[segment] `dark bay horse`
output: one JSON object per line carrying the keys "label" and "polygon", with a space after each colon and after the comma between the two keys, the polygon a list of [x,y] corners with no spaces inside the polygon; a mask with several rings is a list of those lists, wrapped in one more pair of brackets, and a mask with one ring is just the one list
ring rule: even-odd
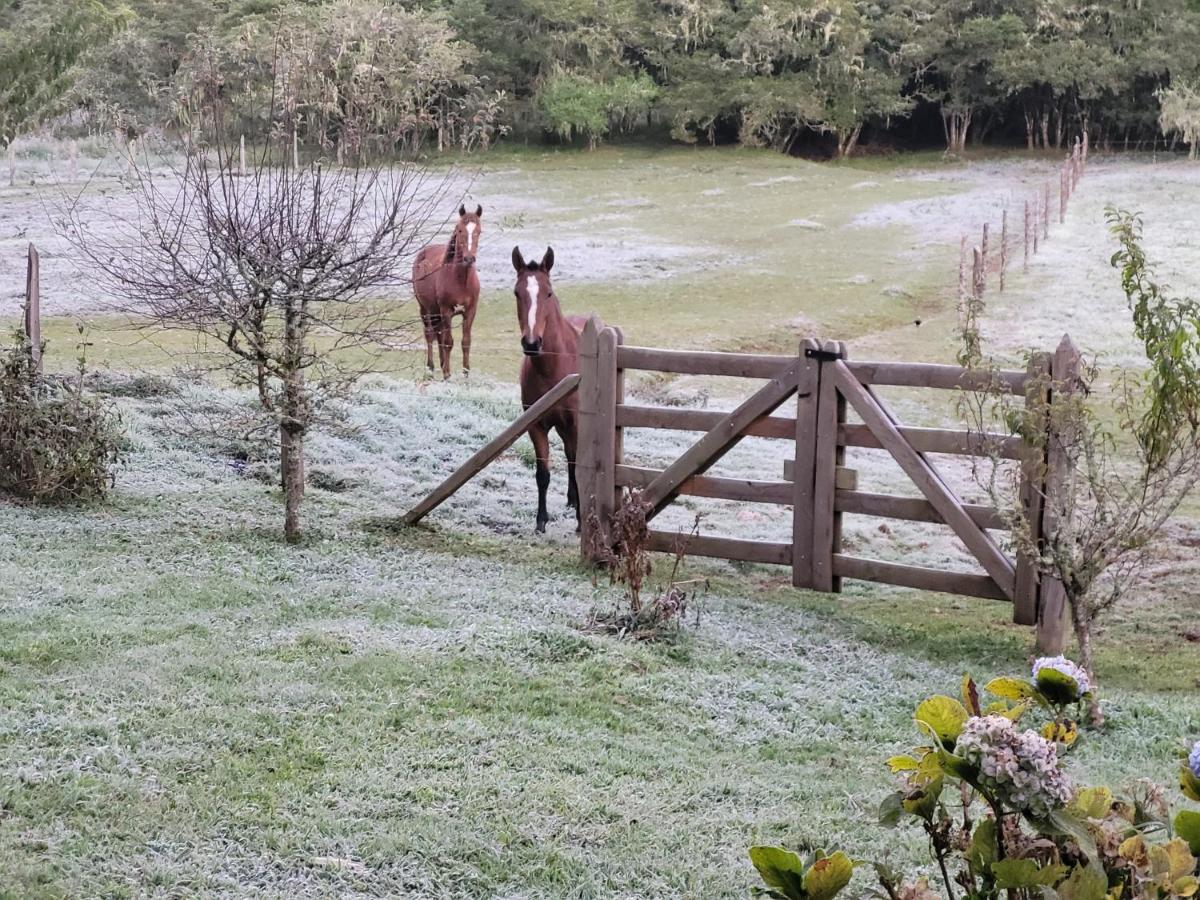
{"label": "dark bay horse", "polygon": [[[579,373],[578,340],[586,321],[586,316],[564,316],[551,284],[550,275],[554,260],[553,250],[549,247],[540,261],[525,261],[518,247],[513,247],[512,260],[517,276],[514,291],[524,359],[521,366],[520,381],[523,408],[527,409],[568,375]],[[549,433],[552,428],[563,442],[567,462],[567,506],[575,509],[577,526],[579,521],[579,500],[575,474],[578,410],[578,395],[573,393],[553,408],[528,429],[535,450],[538,499],[536,531],[543,534],[548,520],[546,497],[550,479]]]}
{"label": "dark bay horse", "polygon": [[469,376],[471,333],[480,294],[480,284],[475,264],[481,231],[482,205],[477,206],[475,213],[468,213],[464,205],[459,208],[459,219],[448,243],[443,245],[430,245],[419,251],[413,265],[412,277],[414,292],[419,306],[427,348],[427,369],[433,373],[432,347],[435,339],[438,343],[440,365],[444,379],[450,378],[450,358],[453,345],[452,320],[455,315],[462,315],[462,349],[464,374]]}

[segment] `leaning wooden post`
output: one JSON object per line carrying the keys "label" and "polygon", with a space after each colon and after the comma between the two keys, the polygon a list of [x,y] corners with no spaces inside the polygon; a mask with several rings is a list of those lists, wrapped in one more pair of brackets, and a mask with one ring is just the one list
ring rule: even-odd
{"label": "leaning wooden post", "polygon": [[1081,151],[1082,155],[1081,160],[1081,167],[1085,168],[1088,160],[1089,150],[1089,133],[1085,130],[1082,137],[1082,142]]}
{"label": "leaning wooden post", "polygon": [[982,256],[982,264],[981,271],[986,284],[989,249],[989,227],[986,222],[982,227],[982,231],[980,248]]}
{"label": "leaning wooden post", "polygon": [[[834,379],[826,369],[819,375],[819,392],[815,425],[815,458],[813,504],[812,585],[814,589],[827,592],[841,592],[841,578],[834,575],[834,557],[841,549],[842,514],[836,510],[836,491],[837,473],[844,461],[844,449],[839,442],[839,426],[846,421],[846,402],[836,387]],[[830,358],[843,358],[846,349],[842,343],[829,341],[824,343],[821,352],[821,366],[827,366]]]}
{"label": "leaning wooden post", "polygon": [[1067,180],[1065,169],[1060,172],[1060,192],[1059,215],[1059,223],[1064,225],[1067,206],[1068,188],[1068,180]]}
{"label": "leaning wooden post", "polygon": [[[1079,392],[1082,376],[1082,356],[1068,334],[1064,336],[1051,361],[1050,398],[1047,438],[1046,484],[1043,515],[1043,540],[1054,541],[1065,517],[1071,514],[1066,484],[1070,474],[1072,446],[1077,437],[1074,411],[1071,407],[1071,396]],[[1047,655],[1059,655],[1065,650],[1071,611],[1061,579],[1048,575],[1042,577],[1037,622],[1037,652]]]}
{"label": "leaning wooden post", "polygon": [[[1024,518],[1022,525],[1026,530],[1018,555],[1015,570],[1013,622],[1022,625],[1035,625],[1037,621],[1039,583],[1039,571],[1034,549],[1040,549],[1042,530],[1043,500],[1046,482],[1046,441],[1041,439],[1036,445],[1025,441],[1022,446],[1021,477],[1019,498]],[[1039,435],[1046,435],[1048,424],[1047,416],[1050,391],[1051,353],[1036,353],[1031,357],[1027,370],[1025,397],[1027,425]]]}
{"label": "leaning wooden post", "polygon": [[[795,443],[793,470],[793,544],[792,551],[793,585],[802,588],[815,588],[814,571],[814,535],[816,519],[815,494],[817,479],[816,457],[817,451],[817,427],[819,411],[821,360],[821,344],[813,339],[806,339],[800,343],[799,351],[802,363],[798,374]],[[963,289],[962,263],[960,261],[960,295]]]}
{"label": "leaning wooden post", "polygon": [[1024,200],[1023,221],[1023,271],[1028,272],[1030,252],[1030,228],[1031,224],[1030,213],[1030,204],[1028,199]]}
{"label": "leaning wooden post", "polygon": [[1005,278],[1007,263],[1008,233],[1007,216],[1007,209],[1002,209],[1002,224],[1000,253],[999,291],[1003,293],[1005,286]]}
{"label": "leaning wooden post", "polygon": [[40,261],[38,252],[34,244],[30,243],[28,247],[26,295],[24,315],[24,329],[33,371],[39,375],[43,372],[42,345],[40,314]]}
{"label": "leaning wooden post", "polygon": [[[986,283],[984,272],[984,258],[980,248],[973,248],[972,286],[971,295],[973,302],[977,305],[982,299],[985,291]],[[964,320],[961,324],[964,328],[967,324],[965,318],[966,310],[964,310]]]}
{"label": "leaning wooden post", "polygon": [[239,176],[244,178],[247,173],[247,166],[246,147],[245,134],[240,136],[239,151]]}
{"label": "leaning wooden post", "polygon": [[958,307],[961,311],[965,306],[967,294],[966,279],[966,254],[967,238],[965,234],[960,237],[960,249],[958,279]]}

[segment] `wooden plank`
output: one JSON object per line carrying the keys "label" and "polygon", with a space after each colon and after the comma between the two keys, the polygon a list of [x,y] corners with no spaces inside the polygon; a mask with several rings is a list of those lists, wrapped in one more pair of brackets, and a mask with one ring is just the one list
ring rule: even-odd
{"label": "wooden plank", "polygon": [[[755,502],[790,506],[793,502],[793,485],[785,481],[776,482],[698,475],[687,479],[680,486],[677,493],[685,495],[746,502]],[[625,465],[617,465],[615,473],[617,486],[644,488],[661,474],[661,470]]]}
{"label": "wooden plank", "polygon": [[895,585],[909,588],[1000,600],[1009,600],[1006,594],[988,575],[952,572],[837,554],[833,562],[835,572],[843,577]]}
{"label": "wooden plank", "polygon": [[684,542],[686,555],[700,556],[755,563],[790,565],[792,558],[792,548],[790,544],[705,536],[691,536],[650,529],[648,545],[651,550],[666,552],[674,552],[680,541]]}
{"label": "wooden plank", "polygon": [[609,326],[615,336],[615,344],[613,348],[614,383],[613,406],[612,410],[614,435],[613,440],[614,488],[613,510],[619,508],[622,502],[622,489],[615,481],[615,466],[624,463],[624,430],[616,421],[616,409],[625,401],[625,379],[624,370],[619,367],[616,362],[616,356],[619,347],[624,344],[624,333],[618,326]]}
{"label": "wooden plank", "polygon": [[[793,460],[785,460],[785,470],[791,462],[793,503],[793,529],[792,552],[793,586],[805,588],[814,588],[812,554],[815,517],[814,501],[816,472],[816,426],[819,397],[821,364],[815,355],[820,349],[819,342],[806,338],[799,347],[801,366],[798,377],[796,416],[793,425],[795,447]],[[802,473],[802,477],[793,477],[796,472]]]}
{"label": "wooden plank", "polygon": [[679,485],[689,477],[702,473],[745,437],[745,428],[751,423],[775,410],[796,390],[799,361],[793,358],[785,370],[722,419],[720,423],[701,438],[642,491],[642,498],[649,506],[648,518],[653,517],[665,507],[677,492]]}
{"label": "wooden plank", "polygon": [[[837,468],[844,460],[844,451],[838,446],[838,431],[840,420],[844,419],[844,402],[840,396],[830,368],[836,362],[822,358],[816,419],[813,507],[812,579],[814,589],[829,592],[836,590],[837,585],[832,566],[832,556],[838,550],[839,524],[834,502]],[[823,354],[840,354],[843,348],[835,342],[826,342],[821,349]]]}
{"label": "wooden plank", "polygon": [[[1018,438],[993,432],[983,434],[967,431],[931,428],[901,427],[900,432],[909,443],[920,452],[932,452],[956,455],[988,455],[993,452],[1005,459],[1021,459],[1024,443]],[[839,428],[839,441],[845,446],[850,446],[882,449],[882,445],[865,424],[845,424]]]}
{"label": "wooden plank", "polygon": [[954,365],[922,363],[884,362],[846,362],[847,366],[861,384],[919,387],[955,390],[982,390],[998,388],[1008,393],[1019,394],[1024,391],[1026,373],[1010,370],[1000,370],[994,373],[981,372]]}
{"label": "wooden plank", "polygon": [[577,373],[566,377],[527,410],[494,439],[474,454],[405,516],[403,521],[410,525],[414,524],[451,496],[470,479],[520,438],[535,421],[578,388],[581,378]]}
{"label": "wooden plank", "polygon": [[837,387],[926,498],[1010,599],[1013,595],[1015,574],[1013,565],[987,533],[977,525],[926,459],[905,441],[891,415],[865,387],[858,382],[854,374],[843,362],[835,360],[830,364]]}
{"label": "wooden plank", "polygon": [[[1046,468],[1045,447],[1036,448],[1025,447],[1019,496],[1028,536],[1036,541],[1041,533]],[[1017,553],[1013,620],[1017,625],[1036,625],[1040,577],[1037,564],[1029,553]],[[1031,422],[1037,421],[1038,432],[1045,433],[1050,386],[1050,354],[1038,353],[1032,356],[1029,363],[1026,396],[1026,410]]]}
{"label": "wooden plank", "polygon": [[[663,407],[651,407],[622,404],[617,407],[617,423],[619,427],[627,427],[706,432],[717,426],[726,414],[719,411],[684,409]],[[793,440],[795,435],[796,419],[788,417],[767,415],[746,426],[745,435],[752,436]]]}
{"label": "wooden plank", "polygon": [[40,309],[40,258],[35,245],[31,242],[28,247],[26,297],[24,316],[24,325],[29,352],[34,372],[40,375],[43,371],[41,322]]}
{"label": "wooden plank", "polygon": [[[838,465],[834,471],[834,486],[836,490],[857,490],[858,484],[858,470]],[[794,481],[794,464],[792,460],[783,460],[783,480],[788,481]]]}
{"label": "wooden plank", "polygon": [[670,350],[635,346],[622,346],[618,354],[618,364],[620,368],[684,374],[774,379],[795,362],[795,357],[790,356],[702,351]]}
{"label": "wooden plank", "polygon": [[[1069,606],[1061,580],[1050,576],[1044,576],[1041,583],[1036,633],[1036,644],[1039,652],[1046,655],[1059,655],[1065,650],[1069,624]],[[1073,444],[1076,437],[1068,421],[1063,431],[1057,434],[1051,434],[1048,441],[1045,495],[1042,520],[1044,538],[1050,540],[1057,532],[1060,516],[1064,508],[1063,485],[1069,474],[1070,461],[1067,448]],[[1055,402],[1055,394],[1070,395],[1078,391],[1082,376],[1082,357],[1069,335],[1065,335],[1057,348],[1051,363],[1051,403]]]}
{"label": "wooden plank", "polygon": [[[838,489],[835,498],[835,508],[843,512],[883,518],[946,524],[943,518],[929,501],[915,497]],[[1007,530],[1008,526],[998,509],[990,506],[963,504],[963,508],[980,528],[999,530]]]}
{"label": "wooden plank", "polygon": [[575,471],[580,503],[580,528],[581,552],[584,559],[594,562],[599,561],[598,550],[602,545],[596,526],[599,522],[597,499],[599,495],[597,478],[600,466],[602,437],[598,428],[597,412],[600,406],[599,345],[600,321],[594,314],[586,322],[579,341],[579,365],[580,369],[578,435]]}

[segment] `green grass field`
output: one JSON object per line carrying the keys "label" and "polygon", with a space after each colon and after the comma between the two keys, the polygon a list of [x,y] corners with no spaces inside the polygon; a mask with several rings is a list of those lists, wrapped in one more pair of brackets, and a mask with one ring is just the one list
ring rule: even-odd
{"label": "green grass field", "polygon": [[[508,250],[554,244],[562,262],[555,286],[571,310],[595,309],[641,344],[781,348],[814,331],[851,340],[857,356],[949,360],[953,352],[954,220],[962,197],[1006,192],[1030,176],[1014,161],[951,168],[931,159],[824,167],[757,153],[607,149],[598,153],[495,156],[472,193],[497,198],[485,264],[491,267],[477,342],[479,379],[445,385],[415,378],[413,355],[397,354],[387,376],[369,380],[341,429],[312,440],[306,541],[287,547],[278,537],[283,512],[270,461],[228,437],[182,434],[177,394],[117,398],[129,441],[111,500],[94,508],[43,509],[0,503],[0,897],[167,897],[744,898],[755,879],[744,852],[752,842],[839,844],[857,857],[912,862],[924,855],[918,835],[875,827],[873,809],[893,784],[881,760],[917,741],[910,709],[929,692],[954,693],[964,670],[980,679],[1025,671],[1031,636],[1002,604],[850,583],[840,596],[794,591],[780,569],[690,561],[685,575],[709,580],[678,643],[643,646],[582,631],[591,609],[616,603],[617,593],[582,567],[556,471],[549,534],[533,535],[534,481],[527,447],[519,445],[417,529],[398,528],[397,516],[516,414],[513,308],[505,283]],[[1069,760],[1077,779],[1124,785],[1143,775],[1169,784],[1179,745],[1199,735],[1195,521],[1180,521],[1161,551],[1150,587],[1115,617],[1101,640],[1099,674],[1110,724]],[[1065,225],[1027,275],[1017,273],[986,327],[1005,352],[1052,343],[1073,318],[1110,358],[1127,349],[1099,218],[1105,201],[1146,197],[1167,212],[1195,202],[1195,178],[1169,168],[1146,188],[1124,168],[1096,166]],[[92,317],[90,364],[115,372],[165,371],[189,343]],[[75,338],[66,318],[49,326],[53,364],[67,366]],[[713,509],[714,523],[752,533],[774,525]],[[769,451],[751,446],[729,464],[775,465]],[[229,395],[199,386],[191,399],[214,407]],[[913,213],[907,228],[880,213],[893,207]],[[685,395],[702,387],[684,378],[662,389]],[[907,552],[941,554],[930,538]],[[597,208],[625,218],[586,220]],[[1153,248],[1166,222],[1147,230]]]}

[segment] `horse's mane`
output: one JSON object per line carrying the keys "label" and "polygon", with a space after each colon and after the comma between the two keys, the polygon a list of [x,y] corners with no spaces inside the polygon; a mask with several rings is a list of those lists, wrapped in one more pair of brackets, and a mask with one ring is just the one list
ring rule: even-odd
{"label": "horse's mane", "polygon": [[447,264],[457,258],[457,241],[458,231],[457,227],[452,233],[448,244],[444,260]]}

